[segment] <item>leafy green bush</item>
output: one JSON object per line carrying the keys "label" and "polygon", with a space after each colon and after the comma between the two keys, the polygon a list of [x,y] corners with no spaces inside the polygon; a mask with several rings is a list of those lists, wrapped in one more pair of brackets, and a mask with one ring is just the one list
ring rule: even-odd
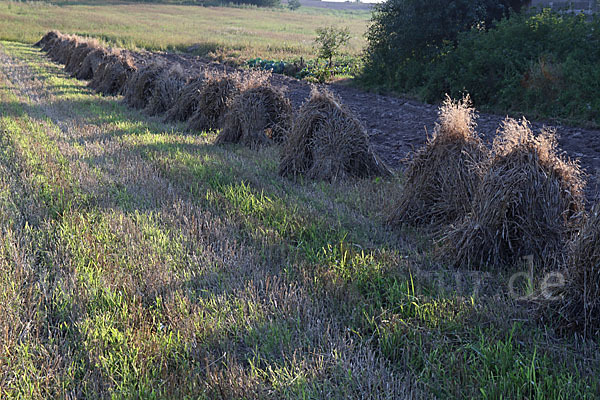
{"label": "leafy green bush", "polygon": [[296,10],[301,7],[301,3],[300,0],[289,0],[288,3],[288,8],[293,11]]}
{"label": "leafy green bush", "polygon": [[252,59],[247,61],[248,67],[269,71],[294,77],[300,79],[305,79],[312,82],[325,82],[336,76],[348,76],[353,77],[357,76],[361,68],[359,61],[352,57],[339,57],[334,60],[331,65],[325,60],[314,60],[290,62],[267,60],[259,58]]}
{"label": "leafy green bush", "polygon": [[519,0],[430,0],[426,2],[419,0],[389,0],[376,6],[371,25],[367,33],[368,45],[366,52],[364,79],[375,84],[385,83],[392,86],[411,78],[417,78],[414,74],[423,68],[421,64],[434,60],[447,45],[455,42],[459,33],[475,28],[484,29],[507,14],[510,9],[519,9],[525,1]]}
{"label": "leafy green bush", "polygon": [[[600,123],[600,18],[591,19],[582,15],[560,14],[547,9],[536,15],[519,14],[503,19],[487,29],[483,29],[478,24],[465,32],[458,32],[453,40],[421,41],[422,48],[396,53],[395,58],[386,56],[386,52],[374,51],[371,40],[363,78],[365,84],[414,95],[428,102],[440,102],[446,93],[455,98],[459,98],[465,93],[469,93],[475,105],[480,109],[490,111],[524,113],[532,117],[548,117],[581,122],[586,121]],[[414,32],[410,35],[426,35]]]}
{"label": "leafy green bush", "polygon": [[495,28],[485,32],[473,30],[460,36],[457,46],[449,49],[445,54],[426,67],[425,78],[420,85],[409,88],[428,101],[438,101],[446,93],[456,97],[465,92],[470,93],[474,103],[492,110],[523,112],[538,116],[600,122],[600,18],[589,21],[583,15],[577,16],[554,13],[546,9],[542,14],[531,16],[521,16],[502,21]]}

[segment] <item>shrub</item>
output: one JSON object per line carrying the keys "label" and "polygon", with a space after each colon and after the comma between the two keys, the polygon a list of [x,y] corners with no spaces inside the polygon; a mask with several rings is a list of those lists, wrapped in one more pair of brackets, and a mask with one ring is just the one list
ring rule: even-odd
{"label": "shrub", "polygon": [[368,46],[366,53],[364,78],[372,84],[402,85],[402,81],[410,77],[413,85],[419,82],[419,73],[423,65],[435,59],[448,43],[453,43],[460,32],[468,31],[472,28],[481,29],[491,26],[492,22],[508,14],[509,9],[519,9],[524,1],[492,0],[431,0],[427,2],[420,0],[389,0],[376,6],[371,25],[367,34]]}
{"label": "shrub", "polygon": [[476,104],[485,105],[488,110],[524,112],[539,116],[600,122],[600,31],[600,18],[589,21],[582,15],[559,14],[546,10],[539,15],[515,17],[501,22],[495,28],[485,32],[473,30],[460,36],[458,45],[434,63],[427,66],[426,77],[421,84],[407,89],[419,92],[424,100],[435,101],[446,93],[455,96],[465,91],[469,92]]}
{"label": "shrub", "polygon": [[[403,25],[409,23],[402,18],[388,22],[397,10],[376,13],[376,22],[369,32],[369,44],[362,81],[368,85],[386,87],[393,90],[414,95],[428,102],[440,102],[446,94],[456,98],[467,92],[478,107],[486,111],[526,113],[533,117],[547,117],[600,123],[600,21],[598,17],[590,19],[582,15],[561,14],[546,10],[537,15],[521,14],[506,18],[483,30],[479,24],[462,33],[458,27],[468,28],[469,23],[453,24],[455,34],[442,35],[437,26],[424,28],[423,32],[414,31]],[[391,0],[384,8],[405,1]],[[390,27],[393,22],[398,27]],[[439,17],[443,12],[434,15]]]}
{"label": "shrub", "polygon": [[294,10],[296,10],[301,7],[301,2],[298,0],[289,0],[288,3],[288,8],[293,11]]}

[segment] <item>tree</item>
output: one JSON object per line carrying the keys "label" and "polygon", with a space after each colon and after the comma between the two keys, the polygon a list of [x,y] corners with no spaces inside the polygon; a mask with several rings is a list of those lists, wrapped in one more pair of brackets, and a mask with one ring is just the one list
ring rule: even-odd
{"label": "tree", "polygon": [[367,33],[368,44],[365,61],[365,76],[379,79],[383,76],[388,80],[396,79],[398,70],[409,64],[427,63],[439,55],[445,46],[454,44],[459,33],[475,28],[487,29],[496,21],[510,14],[510,10],[518,10],[528,1],[522,0],[389,0],[376,6],[372,19],[372,23]]}
{"label": "tree", "polygon": [[316,29],[317,36],[314,41],[319,45],[318,53],[319,51],[319,57],[328,60],[328,67],[331,68],[333,64],[333,57],[339,54],[340,48],[346,45],[350,39],[350,32],[348,28],[337,28],[333,26],[328,27],[324,27]]}
{"label": "tree", "polygon": [[301,3],[300,0],[288,0],[288,8],[293,11],[296,10],[301,7]]}

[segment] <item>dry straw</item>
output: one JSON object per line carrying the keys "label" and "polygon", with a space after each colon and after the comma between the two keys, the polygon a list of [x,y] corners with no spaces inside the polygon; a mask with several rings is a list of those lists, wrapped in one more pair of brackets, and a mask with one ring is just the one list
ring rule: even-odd
{"label": "dry straw", "polygon": [[150,93],[147,106],[144,111],[150,115],[156,115],[165,113],[174,105],[180,93],[186,82],[186,78],[182,67],[178,64],[174,64],[169,68],[162,71],[154,81],[150,89]]}
{"label": "dry straw", "polygon": [[231,105],[232,101],[239,92],[242,85],[242,82],[239,74],[229,74],[217,72],[207,72],[206,77],[206,83],[202,88],[199,94],[200,100],[194,113],[189,120],[188,128],[193,131],[206,131],[219,129],[222,125],[224,115]]}
{"label": "dry straw", "polygon": [[127,81],[136,70],[136,67],[131,57],[117,50],[113,50],[110,55],[106,56],[99,66],[88,86],[101,93],[108,95],[116,95],[122,93]]}
{"label": "dry straw", "polygon": [[74,49],[79,43],[79,38],[75,36],[65,35],[60,38],[48,53],[51,59],[56,62],[62,64],[67,64],[72,53]]}
{"label": "dry straw", "polygon": [[[46,33],[39,41],[34,44],[34,46],[38,47],[43,48],[47,45],[46,44],[55,39],[63,35],[58,31],[54,30]],[[43,51],[47,51],[47,48],[46,50]]]}
{"label": "dry straw", "polygon": [[165,121],[175,121],[180,122],[187,121],[196,111],[201,100],[201,94],[205,79],[203,75],[190,79],[181,90],[170,109],[169,109],[165,118]]}
{"label": "dry straw", "polygon": [[279,172],[281,176],[295,177],[299,175],[303,175],[311,179],[334,180],[343,179],[347,177],[363,177],[390,174],[389,170],[370,148],[368,136],[360,123],[345,106],[341,105],[338,99],[328,92],[313,89],[310,100],[303,105],[295,119],[289,136],[283,148]]}
{"label": "dry straw", "polygon": [[59,32],[55,32],[55,35],[52,35],[47,38],[44,42],[42,47],[42,51],[48,54],[49,54],[51,50],[61,42],[64,35]]}
{"label": "dry straw", "polygon": [[436,125],[433,137],[429,139],[425,145],[415,153],[405,172],[406,181],[397,206],[388,221],[393,224],[430,225],[439,227],[449,224],[462,217],[470,210],[470,204],[481,181],[481,170],[477,167],[489,159],[489,152],[475,131],[476,114],[468,96],[459,101],[452,101],[448,96],[439,111],[439,121]]}
{"label": "dry straw", "polygon": [[141,109],[145,108],[148,104],[150,98],[151,98],[155,83],[163,72],[165,68],[165,62],[152,62],[139,68],[130,78],[125,85],[123,101],[128,105],[134,108]]}
{"label": "dry straw", "polygon": [[77,74],[81,69],[84,61],[88,54],[93,51],[99,48],[100,46],[98,42],[92,39],[88,39],[88,40],[81,42],[74,48],[68,63],[67,63],[65,67],[65,71],[72,74]]}
{"label": "dry straw", "polygon": [[217,139],[217,143],[241,143],[249,145],[264,144],[272,141],[281,143],[286,137],[291,125],[292,115],[292,108],[290,100],[286,97],[282,90],[274,88],[267,80],[251,85],[243,90],[234,100],[229,110],[224,117],[223,128]]}
{"label": "dry straw", "polygon": [[564,244],[584,206],[584,180],[578,164],[564,158],[558,154],[556,138],[552,131],[542,131],[536,138],[525,119],[518,121],[508,118],[503,124],[500,135],[494,141],[491,161],[488,167],[483,166],[486,172],[472,202],[472,211],[459,223],[451,229],[444,239],[445,254],[457,264],[473,268],[522,266],[524,256],[533,256],[536,263],[548,267],[559,262],[564,252]]}
{"label": "dry straw", "polygon": [[108,50],[102,47],[98,47],[87,53],[80,66],[78,70],[74,71],[74,75],[79,79],[84,80],[90,80],[94,77],[98,70],[100,66],[104,61],[110,54]]}
{"label": "dry straw", "polygon": [[581,229],[570,243],[566,271],[566,286],[556,294],[561,298],[559,302],[550,302],[561,329],[571,332],[575,331],[591,337],[597,336],[600,332],[600,204],[596,204],[591,211]]}

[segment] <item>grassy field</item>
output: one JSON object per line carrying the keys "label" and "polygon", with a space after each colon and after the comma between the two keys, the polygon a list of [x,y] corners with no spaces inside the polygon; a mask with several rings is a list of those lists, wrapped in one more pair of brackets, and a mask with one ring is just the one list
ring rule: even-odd
{"label": "grassy field", "polygon": [[0,48],[0,398],[287,398],[291,399],[400,398],[594,398],[600,394],[598,375],[600,360],[597,344],[558,336],[535,319],[531,308],[508,294],[506,275],[453,270],[434,260],[434,244],[422,232],[389,230],[383,222],[403,184],[396,178],[334,183],[294,182],[278,177],[278,147],[253,150],[239,146],[215,146],[214,134],[192,135],[126,108],[115,98],[98,96],[28,45],[4,41]]}
{"label": "grassy field", "polygon": [[364,48],[365,40],[363,36],[371,16],[368,11],[343,11],[303,8],[293,12],[286,9],[270,9],[193,6],[102,1],[98,2],[64,2],[58,5],[41,2],[17,2],[0,0],[0,39],[29,43],[33,43],[49,30],[56,29],[64,33],[94,36],[121,47],[132,48],[138,47],[153,50],[184,50],[194,45],[198,54],[213,53],[219,57],[247,59],[257,57],[274,59],[315,58],[313,43],[316,28],[330,25],[350,28],[352,38],[346,50],[355,56]]}

